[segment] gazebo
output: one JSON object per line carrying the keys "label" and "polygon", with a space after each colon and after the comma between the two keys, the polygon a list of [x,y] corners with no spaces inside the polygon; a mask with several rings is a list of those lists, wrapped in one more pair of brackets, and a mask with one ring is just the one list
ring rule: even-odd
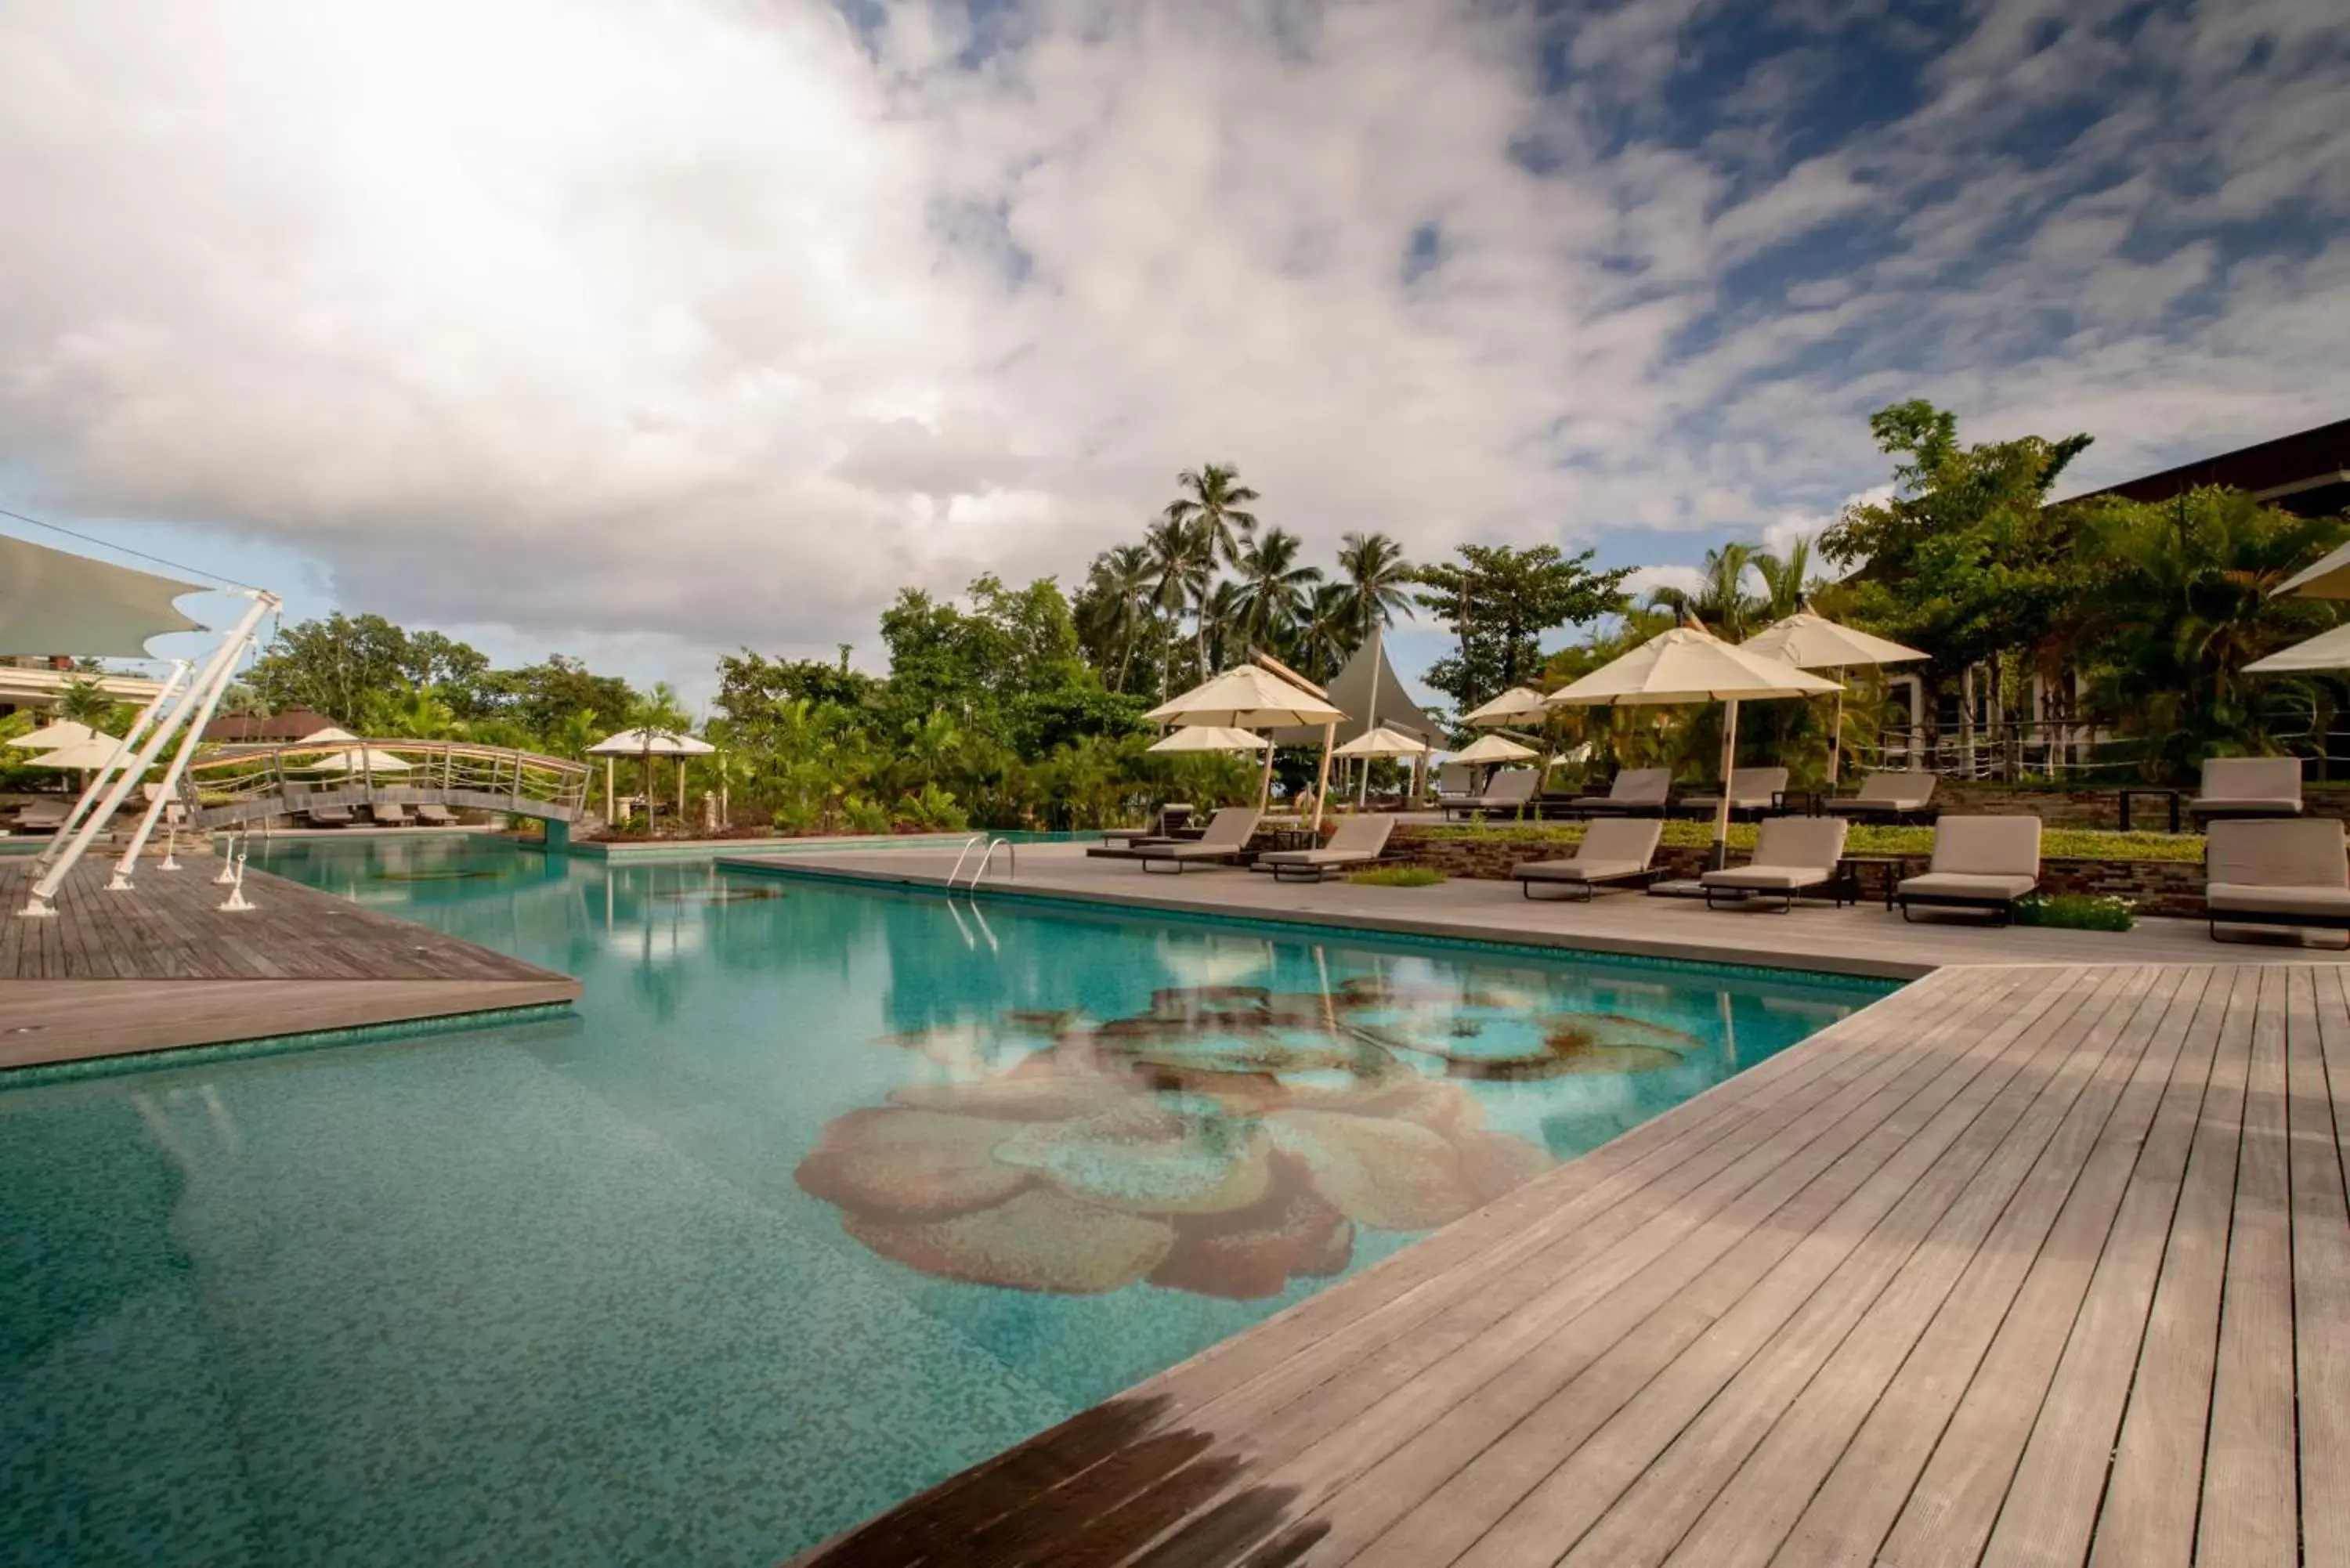
{"label": "gazebo", "polygon": [[615,814],[614,763],[620,756],[639,757],[645,769],[649,813],[650,809],[651,759],[657,756],[673,759],[676,764],[677,808],[681,815],[685,807],[687,759],[714,753],[717,748],[708,742],[678,731],[651,727],[636,727],[615,732],[588,749],[589,755],[606,759],[606,822],[611,824]]}

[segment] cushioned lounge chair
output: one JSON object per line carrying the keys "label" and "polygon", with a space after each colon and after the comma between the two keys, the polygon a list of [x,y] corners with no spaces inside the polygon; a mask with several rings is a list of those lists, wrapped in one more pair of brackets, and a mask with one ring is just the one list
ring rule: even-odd
{"label": "cushioned lounge chair", "polygon": [[1258,825],[1259,814],[1251,807],[1226,807],[1216,812],[1198,841],[1140,846],[1133,852],[1147,872],[1160,865],[1170,866],[1179,875],[1188,865],[1230,862],[1243,855]]}
{"label": "cushioned lounge chair", "polygon": [[446,805],[428,803],[416,805],[412,810],[419,825],[438,826],[455,826],[459,820],[457,815]]}
{"label": "cushioned lounge chair", "polygon": [[1935,774],[1920,771],[1900,772],[1880,771],[1867,774],[1856,796],[1825,802],[1825,810],[1833,815],[1853,820],[1903,822],[1932,815],[1931,801],[1939,779]]}
{"label": "cushioned lounge chair", "polygon": [[15,817],[15,826],[22,831],[53,833],[62,826],[71,809],[66,803],[43,801],[30,804],[18,809]]}
{"label": "cushioned lounge chair", "polygon": [[1593,822],[1573,857],[1522,863],[1512,869],[1511,876],[1520,882],[1523,897],[1533,898],[1536,884],[1577,890],[1581,901],[1589,901],[1596,887],[1610,883],[1637,883],[1653,880],[1652,862],[1664,826],[1659,819],[1623,818]]}
{"label": "cushioned lounge chair", "polygon": [[1189,804],[1170,804],[1160,805],[1149,826],[1139,828],[1105,830],[1100,836],[1106,844],[1122,843],[1130,846],[1140,843],[1170,841],[1177,828],[1187,825],[1193,809]]}
{"label": "cushioned lounge chair", "polygon": [[2199,794],[2188,804],[2189,812],[2199,820],[2299,816],[2303,810],[2302,764],[2296,757],[2208,758],[2203,763]]}
{"label": "cushioned lounge chair", "polygon": [[1942,816],[1937,824],[1929,872],[1899,881],[1895,892],[1906,920],[1913,905],[1988,909],[2006,922],[2012,921],[2016,902],[2038,887],[2042,820],[2036,815]]}
{"label": "cushioned lounge chair", "polygon": [[1482,794],[1449,800],[1443,804],[1446,815],[1477,812],[1514,815],[1530,807],[1542,780],[1542,770],[1532,768],[1506,769],[1496,776]]}
{"label": "cushioned lounge chair", "polygon": [[[1731,775],[1730,805],[1733,815],[1743,813],[1757,815],[1773,810],[1788,787],[1790,770],[1784,767],[1736,768]],[[1708,818],[1717,815],[1722,796],[1717,793],[1700,797],[1686,798],[1675,804],[1677,812],[1692,817]]]}
{"label": "cushioned lounge chair", "polygon": [[2212,822],[2208,831],[2206,905],[2210,935],[2216,940],[2221,923],[2277,927],[2337,928],[2350,935],[2350,861],[2345,861],[2344,824],[2331,819],[2223,820]]}
{"label": "cushioned lounge chair", "polygon": [[314,827],[344,827],[352,826],[356,820],[351,808],[346,805],[323,805],[310,807],[304,814],[309,825]]}
{"label": "cushioned lounge chair", "polygon": [[1477,793],[1474,787],[1476,770],[1475,764],[1446,763],[1437,768],[1433,785],[1436,803],[1441,806],[1455,801],[1469,799]]}
{"label": "cushioned lounge chair", "polygon": [[1322,880],[1328,873],[1362,867],[1377,862],[1384,853],[1396,819],[1382,814],[1351,815],[1339,824],[1329,841],[1320,848],[1259,854],[1250,867],[1252,871],[1270,871],[1277,880]]}
{"label": "cushioned lounge chair", "polygon": [[1773,893],[1783,897],[1782,912],[1791,909],[1797,895],[1826,887],[1834,891],[1839,905],[1845,900],[1838,871],[1848,826],[1843,819],[1817,817],[1778,817],[1764,820],[1758,827],[1756,846],[1751,861],[1743,867],[1704,872],[1700,879],[1711,909],[1718,895],[1730,894],[1744,898],[1757,893]]}
{"label": "cushioned lounge chair", "polygon": [[1567,803],[1568,810],[1587,814],[1608,813],[1634,815],[1653,813],[1661,815],[1670,803],[1671,773],[1669,768],[1621,769],[1613,779],[1607,794],[1575,796]]}

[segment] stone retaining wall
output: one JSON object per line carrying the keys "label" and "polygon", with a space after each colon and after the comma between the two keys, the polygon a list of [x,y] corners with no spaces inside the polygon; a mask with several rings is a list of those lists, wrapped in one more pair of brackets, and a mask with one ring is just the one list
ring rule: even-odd
{"label": "stone retaining wall", "polygon": [[[2119,896],[2133,901],[2141,914],[2199,918],[2203,912],[2203,868],[2196,862],[2089,860],[2048,858],[2043,862],[2042,888],[2047,892]],[[1474,836],[1435,838],[1403,826],[1395,834],[1390,852],[1407,863],[1431,867],[1452,878],[1506,879],[1512,867],[1523,861],[1560,856],[1572,852],[1557,842],[1495,827]],[[1704,848],[1660,847],[1656,865],[1669,877],[1693,877],[1704,868]],[[1904,856],[1899,876],[1921,873],[1928,867],[1927,855]],[[1864,888],[1874,897],[1882,869],[1870,866],[1864,873]]]}

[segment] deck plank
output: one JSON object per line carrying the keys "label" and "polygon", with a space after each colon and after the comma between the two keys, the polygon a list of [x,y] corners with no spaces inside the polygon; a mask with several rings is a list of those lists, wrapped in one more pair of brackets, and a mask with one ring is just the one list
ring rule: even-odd
{"label": "deck plank", "polygon": [[2196,1562],[2217,1568],[2236,1564],[2290,1564],[2297,1560],[2297,1507],[2293,1428],[2293,1334],[2282,970],[2262,974],[2253,1030],[2223,1292]]}
{"label": "deck plank", "polygon": [[2287,1043],[2295,1350],[2303,1549],[2305,1563],[2350,1563],[2350,1210],[2345,1210],[2342,1127],[2336,1116],[2340,1081],[2329,1079],[2329,1063],[2350,1040],[2350,1014],[2334,975],[2312,970],[2293,972]]}

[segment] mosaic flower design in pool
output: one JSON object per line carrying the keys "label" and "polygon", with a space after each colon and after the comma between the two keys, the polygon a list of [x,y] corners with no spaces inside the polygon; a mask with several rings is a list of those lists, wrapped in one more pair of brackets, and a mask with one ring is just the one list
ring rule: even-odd
{"label": "mosaic flower design in pool", "polygon": [[1071,1013],[1010,1012],[989,1023],[951,1024],[886,1038],[930,1058],[945,1075],[834,1119],[795,1172],[801,1188],[840,1210],[846,1232],[878,1254],[934,1276],[1014,1289],[1095,1294],[1141,1282],[1236,1300],[1274,1295],[1294,1279],[1336,1275],[1351,1261],[1357,1228],[1414,1233],[1445,1224],[1509,1190],[1553,1163],[1536,1144],[1483,1127],[1481,1105],[1460,1080],[1515,1080],[1581,1073],[1636,1073],[1672,1065],[1701,1043],[1678,1030],[1621,1014],[1542,1012],[1540,995],[1504,989],[1399,988],[1366,977],[1314,994],[1221,985],[1159,990],[1146,1013],[1105,1021]]}

